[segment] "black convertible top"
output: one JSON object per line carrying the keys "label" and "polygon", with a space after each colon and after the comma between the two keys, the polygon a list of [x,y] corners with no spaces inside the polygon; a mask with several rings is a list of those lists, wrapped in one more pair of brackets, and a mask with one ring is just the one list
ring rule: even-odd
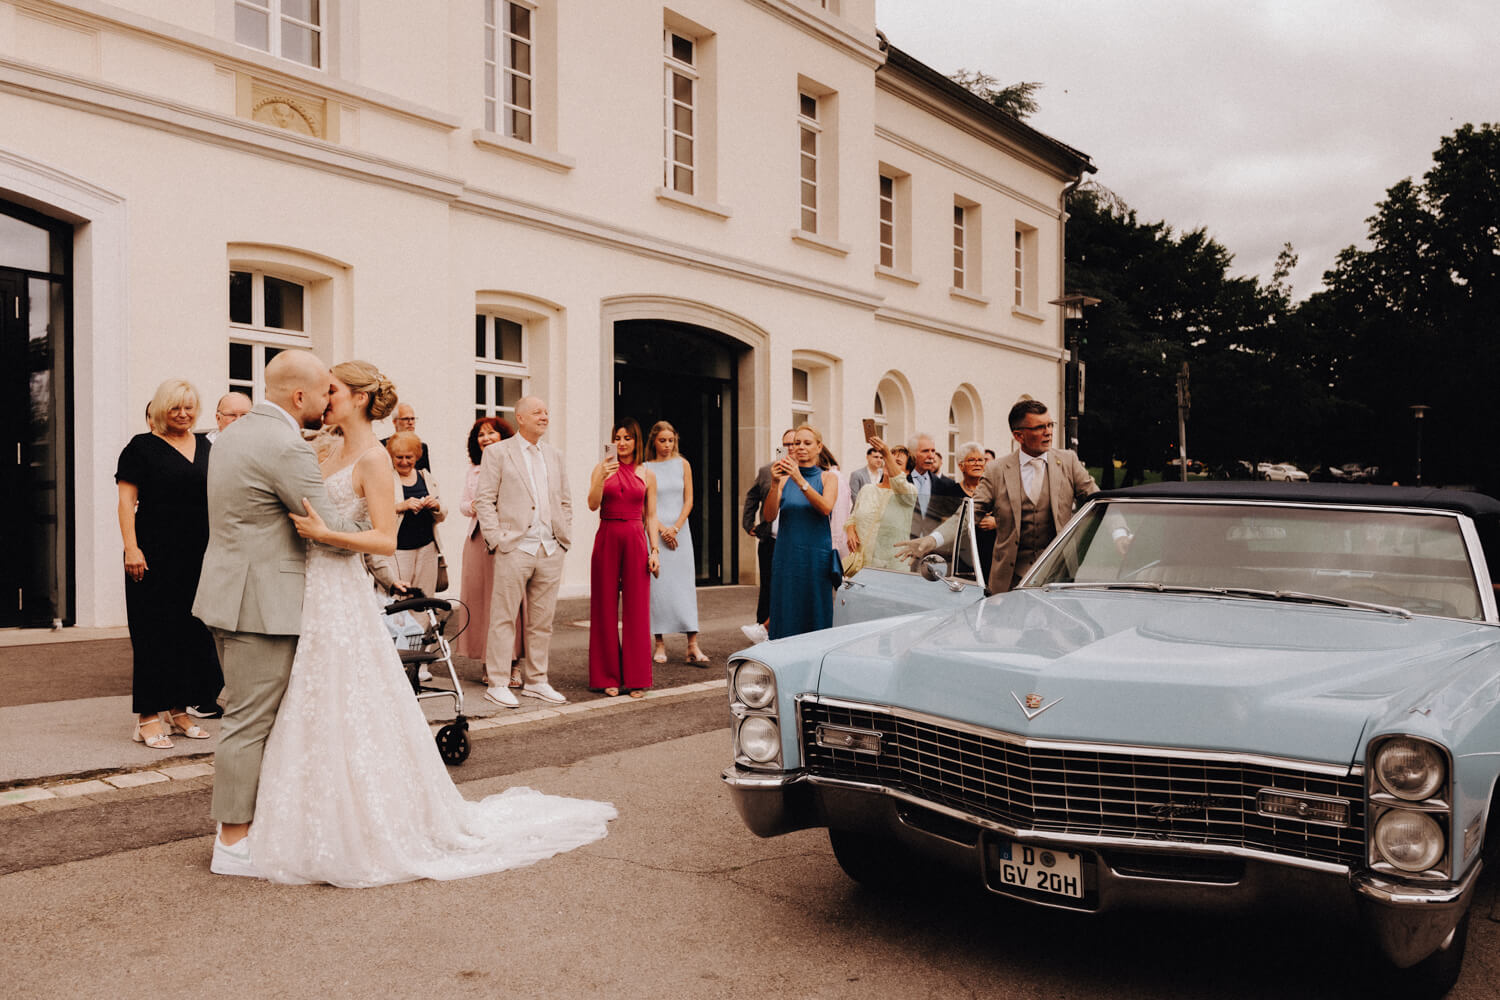
{"label": "black convertible top", "polygon": [[1475,518],[1500,518],[1500,501],[1485,494],[1470,491],[1434,488],[1330,483],[1305,483],[1234,481],[1203,481],[1186,483],[1169,481],[1102,492],[1094,495],[1099,498],[1238,500],[1422,508],[1459,512]]}

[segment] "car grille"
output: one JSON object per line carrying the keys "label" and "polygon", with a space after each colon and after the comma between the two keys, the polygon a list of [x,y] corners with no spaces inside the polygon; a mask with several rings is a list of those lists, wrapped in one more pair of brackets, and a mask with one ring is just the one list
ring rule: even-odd
{"label": "car grille", "polygon": [[[1360,777],[1332,777],[1287,766],[1174,757],[1142,751],[1102,752],[1096,748],[1027,746],[1017,735],[947,724],[937,719],[887,709],[873,710],[803,699],[799,704],[802,749],[807,768],[814,774],[882,785],[1020,830],[1249,848],[1287,856],[1358,866],[1364,859],[1364,797]],[[1264,788],[1346,800],[1350,806],[1349,826],[1342,827],[1258,814],[1257,795]],[[815,734],[820,723],[881,733],[879,755],[819,746]]]}

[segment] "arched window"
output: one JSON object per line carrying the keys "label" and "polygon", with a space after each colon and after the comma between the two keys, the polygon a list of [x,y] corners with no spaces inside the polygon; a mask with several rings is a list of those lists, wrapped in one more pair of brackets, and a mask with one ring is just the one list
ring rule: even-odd
{"label": "arched window", "polygon": [[982,439],[983,424],[978,394],[971,385],[965,384],[957,388],[951,400],[948,415],[946,465],[950,476],[957,476],[958,449],[962,444]]}

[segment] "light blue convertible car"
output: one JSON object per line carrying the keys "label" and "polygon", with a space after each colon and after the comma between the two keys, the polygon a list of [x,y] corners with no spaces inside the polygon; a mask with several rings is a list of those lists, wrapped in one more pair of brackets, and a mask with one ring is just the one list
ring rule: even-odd
{"label": "light blue convertible car", "polygon": [[[867,567],[839,591],[836,628],[742,650],[728,665],[734,761],[723,774],[746,825],[761,837],[826,826],[839,865],[862,883],[892,883],[915,867],[942,866],[999,894],[1046,906],[1093,912],[1145,903],[1220,908],[1276,899],[1330,905],[1363,921],[1404,995],[1442,995],[1459,975],[1476,879],[1500,846],[1495,790],[1500,770],[1500,627],[1493,581],[1500,575],[1500,501],[1459,491],[1318,484],[1206,483],[1161,485],[1097,494],[1044,553],[1017,591],[985,598],[978,580],[955,578],[940,558],[912,572]],[[955,564],[973,555],[972,522],[954,541]]]}

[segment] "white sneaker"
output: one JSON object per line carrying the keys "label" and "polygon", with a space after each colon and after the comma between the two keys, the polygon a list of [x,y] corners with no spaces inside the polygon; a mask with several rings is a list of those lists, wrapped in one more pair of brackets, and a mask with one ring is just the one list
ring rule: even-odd
{"label": "white sneaker", "polygon": [[757,622],[751,625],[746,625],[741,627],[742,632],[751,643],[758,643],[768,641],[768,632],[765,626]]}
{"label": "white sneaker", "polygon": [[565,704],[567,699],[548,684],[544,682],[533,685],[524,685],[521,689],[522,694],[537,698],[552,704]]}
{"label": "white sneaker", "polygon": [[500,706],[510,708],[516,708],[520,706],[516,697],[505,686],[493,687],[487,687],[483,695],[484,699]]}
{"label": "white sneaker", "polygon": [[429,669],[425,666],[419,666],[418,677],[419,682],[429,682],[433,680],[433,675]]}
{"label": "white sneaker", "polygon": [[220,875],[265,878],[252,863],[249,848],[248,837],[242,839],[232,846],[224,844],[216,834],[210,866],[212,872]]}

